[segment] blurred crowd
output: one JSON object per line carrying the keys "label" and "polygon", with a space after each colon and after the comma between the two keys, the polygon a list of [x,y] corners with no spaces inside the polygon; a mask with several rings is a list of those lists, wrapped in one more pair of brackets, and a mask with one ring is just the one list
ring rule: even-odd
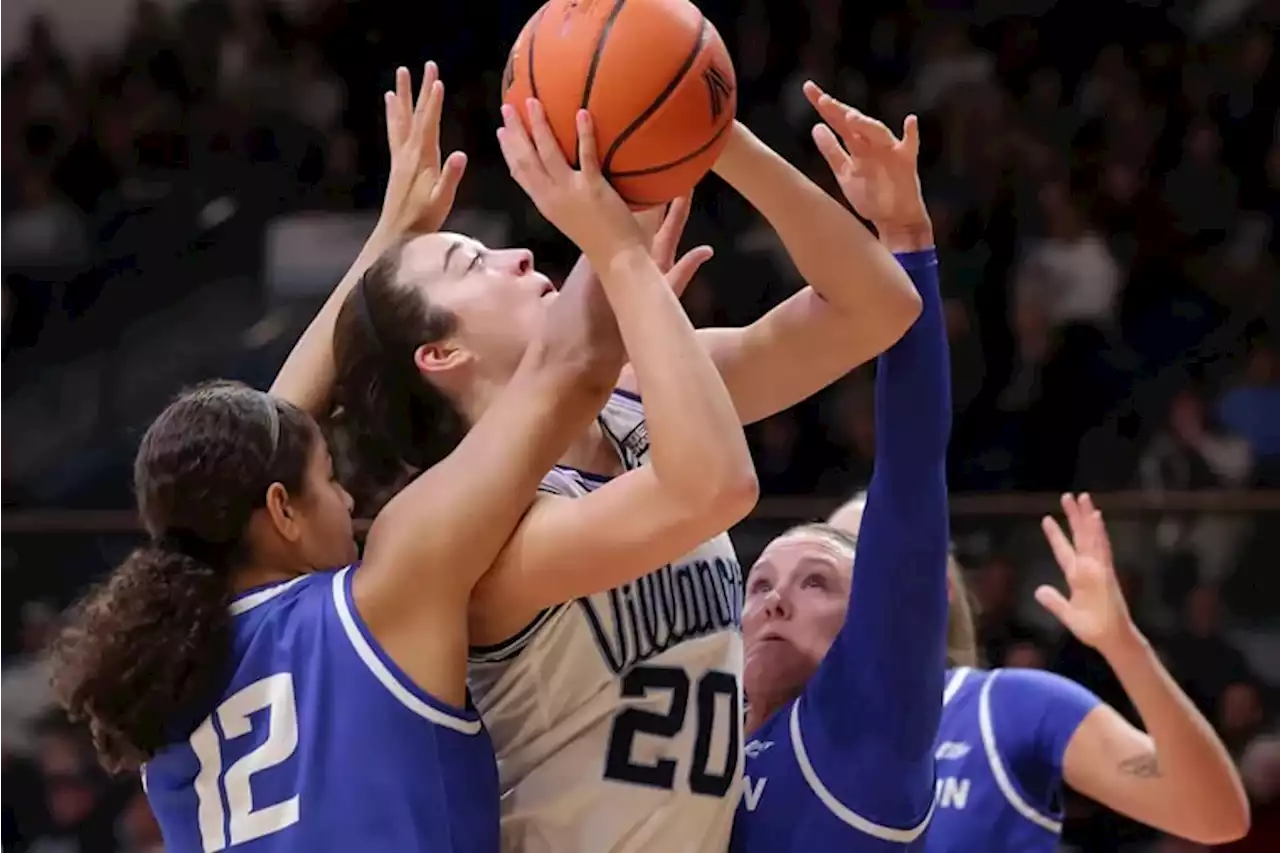
{"label": "blurred crowd", "polygon": [[[799,90],[807,77],[897,128],[909,111],[921,115],[924,181],[940,249],[956,382],[951,482],[957,491],[1095,489],[1202,490],[1280,486],[1280,206],[1280,98],[1276,3],[1208,0],[996,0],[850,4],[835,0],[712,0],[700,4],[729,43],[739,73],[739,118],[824,186],[834,183],[807,136],[813,117]],[[536,0],[400,4],[335,0],[198,0],[172,5],[138,0],[126,36],[113,52],[72,56],[48,22],[36,16],[3,75],[3,235],[5,379],[21,384],[9,366],[53,364],[116,339],[123,328],[220,276],[260,277],[268,224],[296,211],[361,212],[377,207],[386,167],[381,98],[395,65],[439,60],[448,89],[444,144],[471,155],[454,225],[492,244],[528,244],[551,271],[568,269],[572,249],[540,220],[507,176],[492,136],[505,52]],[[1159,591],[1134,594],[1167,616],[1150,628],[1178,675],[1246,763],[1262,815],[1280,805],[1277,747],[1265,735],[1271,697],[1221,627],[1220,609],[1257,619],[1280,616],[1280,582],[1272,569],[1280,528],[1207,513],[1160,518],[1140,537],[1146,566],[1130,580],[1158,577]],[[93,770],[80,733],[46,716],[39,642],[55,614],[30,604],[20,645],[4,667],[4,845],[12,851],[135,851],[161,849],[136,783],[110,783]],[[869,368],[750,432],[765,494],[842,496],[867,482],[875,431]],[[700,189],[688,236],[721,249],[684,299],[698,325],[746,323],[798,285],[793,270],[769,228],[713,178]],[[1020,561],[986,550],[973,569],[990,663],[1055,668],[1125,707],[1101,660],[1024,622]],[[1091,851],[1141,833],[1078,805],[1067,839]]]}

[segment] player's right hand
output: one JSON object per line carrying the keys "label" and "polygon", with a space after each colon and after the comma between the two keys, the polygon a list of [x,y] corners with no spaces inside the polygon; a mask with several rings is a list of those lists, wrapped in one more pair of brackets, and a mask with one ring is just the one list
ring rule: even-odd
{"label": "player's right hand", "polygon": [[384,95],[391,168],[377,229],[391,238],[437,231],[449,214],[467,162],[466,155],[459,151],[451,153],[442,163],[439,135],[444,89],[434,62],[427,62],[416,104],[412,95],[410,72],[404,66],[397,69],[395,90]]}
{"label": "player's right hand", "polygon": [[601,173],[592,124],[588,113],[583,109],[576,115],[579,169],[571,169],[548,124],[542,104],[530,98],[526,109],[530,125],[527,131],[513,107],[503,104],[502,111],[504,125],[498,131],[499,143],[511,174],[546,219],[577,244],[598,269],[620,252],[635,248],[644,250],[647,244],[644,233],[629,209]]}

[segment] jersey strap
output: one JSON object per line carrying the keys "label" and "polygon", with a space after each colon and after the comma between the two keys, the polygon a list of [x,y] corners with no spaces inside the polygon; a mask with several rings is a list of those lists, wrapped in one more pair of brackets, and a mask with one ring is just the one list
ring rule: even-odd
{"label": "jersey strap", "polygon": [[801,700],[797,699],[792,705],[789,722],[790,737],[796,760],[805,781],[812,792],[834,816],[855,830],[871,837],[891,843],[905,845],[916,841],[924,832],[931,821],[937,800],[931,797],[929,808],[921,821],[913,827],[902,829],[883,826],[866,819],[841,803],[822,782],[811,762],[803,742],[799,717],[799,708]]}
{"label": "jersey strap", "polygon": [[351,585],[352,567],[337,572],[333,581],[333,595],[335,608],[344,632],[359,658],[387,691],[405,707],[434,724],[468,735],[476,735],[482,730],[478,715],[455,709],[429,695],[415,684],[378,646],[357,612],[351,599]]}
{"label": "jersey strap", "polygon": [[998,789],[1012,808],[1020,815],[1032,823],[1054,834],[1060,834],[1062,829],[1061,822],[1043,814],[1026,801],[1013,782],[998,751],[990,707],[990,696],[993,685],[997,679],[1000,670],[991,670],[982,688],[979,699],[979,727],[987,760]]}

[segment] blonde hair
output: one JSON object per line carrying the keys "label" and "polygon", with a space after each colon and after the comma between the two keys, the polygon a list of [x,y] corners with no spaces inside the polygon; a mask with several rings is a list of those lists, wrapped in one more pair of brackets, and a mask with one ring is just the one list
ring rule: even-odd
{"label": "blonde hair", "polygon": [[[947,576],[950,587],[947,634],[947,660],[949,666],[966,666],[975,667],[980,665],[976,626],[976,603],[966,581],[963,568],[953,554],[947,554]],[[866,492],[858,492],[833,512],[826,523],[800,525],[783,535],[808,532],[826,538],[851,550],[856,550],[856,544],[866,505]]]}

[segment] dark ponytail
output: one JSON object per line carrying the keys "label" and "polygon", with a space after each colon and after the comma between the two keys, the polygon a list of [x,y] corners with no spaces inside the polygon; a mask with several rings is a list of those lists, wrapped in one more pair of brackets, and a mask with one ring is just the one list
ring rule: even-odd
{"label": "dark ponytail", "polygon": [[100,585],[74,607],[67,626],[55,643],[55,692],[73,720],[87,722],[102,764],[111,772],[135,770],[172,739],[175,716],[185,710],[207,708],[216,697],[230,648],[229,588],[223,573],[189,556],[151,544],[137,549]]}
{"label": "dark ponytail", "polygon": [[382,254],[344,301],[335,323],[334,354],[336,369],[333,412],[327,424],[340,478],[355,500],[357,514],[372,515],[411,479],[449,454],[465,436],[468,425],[460,411],[444,392],[423,379],[414,366],[414,353],[421,344],[442,341],[455,331],[456,317],[429,305],[420,290],[398,280],[403,243]]}
{"label": "dark ponytail", "polygon": [[293,494],[302,490],[309,453],[319,434],[310,418],[295,407],[241,385],[214,382],[182,395],[159,416],[144,436],[135,463],[135,483],[140,513],[152,541],[132,552],[114,571],[71,609],[67,623],[54,644],[54,695],[75,721],[88,723],[101,763],[111,772],[135,770],[165,745],[190,735],[225,686],[231,648],[231,576],[247,556],[245,534],[252,513],[264,505],[267,487],[279,481]]}

